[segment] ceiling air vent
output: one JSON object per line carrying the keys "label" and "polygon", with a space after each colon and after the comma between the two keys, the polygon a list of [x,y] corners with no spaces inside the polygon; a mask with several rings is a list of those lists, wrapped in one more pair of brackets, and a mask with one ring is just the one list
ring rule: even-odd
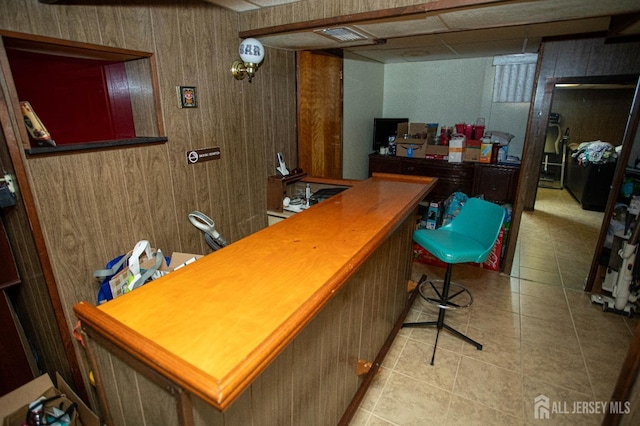
{"label": "ceiling air vent", "polygon": [[367,37],[347,27],[337,27],[335,28],[330,28],[314,31],[317,33],[332,39],[339,42],[350,42],[362,40],[366,40]]}

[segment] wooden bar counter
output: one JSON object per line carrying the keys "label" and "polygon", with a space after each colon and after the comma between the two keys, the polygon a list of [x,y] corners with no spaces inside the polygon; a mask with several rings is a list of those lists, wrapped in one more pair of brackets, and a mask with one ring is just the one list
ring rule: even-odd
{"label": "wooden bar counter", "polygon": [[194,263],[98,307],[84,301],[74,307],[82,328],[104,420],[111,425],[167,424],[204,425],[333,425],[344,421],[366,389],[400,325],[407,308],[407,285],[411,269],[411,236],[415,226],[415,208],[436,183],[432,178],[380,174],[304,211],[208,255]]}

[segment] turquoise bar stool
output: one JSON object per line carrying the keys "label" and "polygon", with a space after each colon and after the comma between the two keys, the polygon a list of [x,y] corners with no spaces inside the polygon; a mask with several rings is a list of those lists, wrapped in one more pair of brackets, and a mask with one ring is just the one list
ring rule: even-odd
{"label": "turquoise bar stool", "polygon": [[[487,259],[499,235],[505,214],[504,208],[496,204],[477,198],[469,198],[460,210],[457,216],[449,223],[437,229],[421,229],[414,231],[413,240],[440,260],[447,263],[444,281],[440,280],[427,281],[426,275],[423,275],[417,287],[420,294],[427,302],[438,305],[439,309],[437,321],[406,323],[402,327],[437,327],[437,332],[431,362],[433,366],[440,330],[444,328],[481,351],[482,345],[456,330],[445,323],[445,316],[448,309],[455,309],[467,307],[473,302],[473,296],[467,288],[451,281],[452,270],[453,264],[472,262],[481,263]],[[450,294],[452,287],[455,291]]]}

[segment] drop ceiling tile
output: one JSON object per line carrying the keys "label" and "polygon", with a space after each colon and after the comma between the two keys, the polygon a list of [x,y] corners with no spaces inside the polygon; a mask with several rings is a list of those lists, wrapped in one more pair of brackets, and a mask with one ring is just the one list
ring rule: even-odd
{"label": "drop ceiling tile", "polygon": [[248,1],[240,0],[204,0],[209,3],[217,5],[226,9],[232,10],[238,12],[244,12],[259,9],[259,6]]}
{"label": "drop ceiling tile", "polygon": [[543,0],[531,2],[520,2],[508,4],[498,4],[490,6],[466,9],[444,13],[440,15],[446,25],[452,28],[461,30],[482,27],[494,27],[498,26],[559,21],[606,15],[627,13],[638,10],[638,0],[601,1],[569,0],[564,0],[560,8],[556,0]]}
{"label": "drop ceiling tile", "polygon": [[380,39],[386,39],[398,37],[403,37],[422,34],[426,34],[438,32],[447,31],[448,29],[439,18],[435,16],[429,17],[422,17],[418,19],[406,20],[390,22],[371,23],[354,25],[355,28],[358,28]]}
{"label": "drop ceiling tile", "polygon": [[285,4],[294,3],[299,1],[301,0],[250,0],[250,2],[257,5],[261,7],[268,7],[281,5]]}

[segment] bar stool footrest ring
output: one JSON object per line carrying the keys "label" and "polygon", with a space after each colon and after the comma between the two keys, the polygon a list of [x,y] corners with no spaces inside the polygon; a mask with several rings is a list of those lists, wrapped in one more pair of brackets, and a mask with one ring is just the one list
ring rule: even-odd
{"label": "bar stool footrest ring", "polygon": [[437,305],[440,309],[460,309],[468,307],[473,303],[473,295],[466,287],[454,282],[450,282],[449,294],[445,301],[443,294],[444,280],[425,280],[418,287],[419,293],[423,299],[429,303]]}

